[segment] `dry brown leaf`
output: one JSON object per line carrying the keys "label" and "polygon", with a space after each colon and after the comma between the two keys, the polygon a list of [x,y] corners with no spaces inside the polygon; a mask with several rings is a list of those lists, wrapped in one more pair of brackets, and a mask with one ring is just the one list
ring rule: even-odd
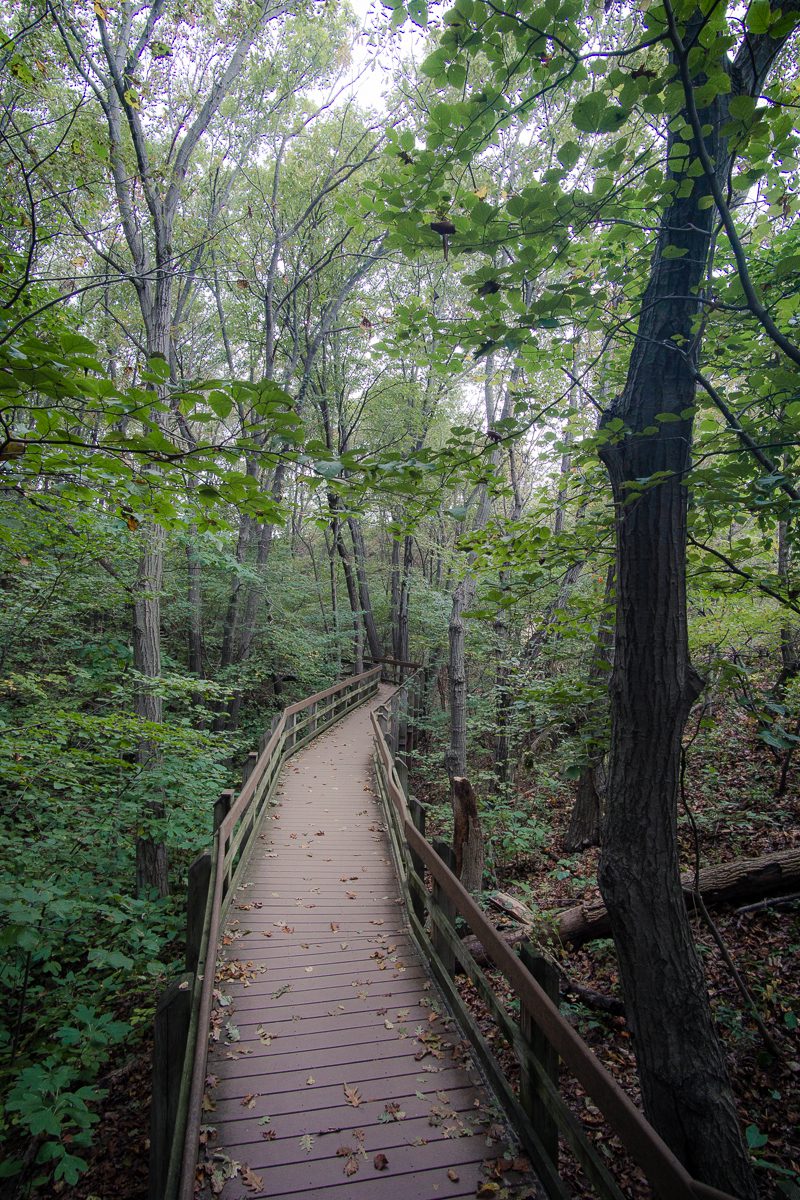
{"label": "dry brown leaf", "polygon": [[241,1101],[241,1106],[251,1109],[255,1108],[255,1102],[259,1094],[246,1094]]}
{"label": "dry brown leaf", "polygon": [[254,1192],[263,1192],[263,1177],[255,1173],[248,1165],[242,1164],[240,1171],[240,1176],[244,1184]]}
{"label": "dry brown leaf", "polygon": [[356,1107],[360,1106],[363,1102],[363,1099],[357,1087],[352,1087],[346,1083],[343,1084],[343,1088],[346,1100],[351,1106]]}
{"label": "dry brown leaf", "polygon": [[449,1168],[447,1172],[447,1176],[450,1181],[455,1183],[459,1181],[459,1175],[457,1171],[453,1168]]}
{"label": "dry brown leaf", "polygon": [[375,1155],[373,1162],[375,1170],[382,1171],[387,1170],[389,1165],[387,1156],[382,1152]]}

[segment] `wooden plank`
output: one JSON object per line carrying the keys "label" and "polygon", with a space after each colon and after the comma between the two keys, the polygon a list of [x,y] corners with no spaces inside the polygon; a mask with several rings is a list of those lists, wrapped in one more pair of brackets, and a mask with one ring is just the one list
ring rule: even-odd
{"label": "wooden plank", "polygon": [[[360,1183],[363,1200],[387,1191],[380,1171],[346,1178],[334,1151],[325,1159],[296,1148],[306,1132],[322,1141],[324,1129],[364,1130],[367,1145],[392,1145],[396,1159],[393,1188],[429,1200],[460,1191],[446,1176],[446,1165],[465,1164],[466,1194],[474,1196],[486,1147],[485,1128],[494,1119],[487,1096],[455,1046],[461,1036],[431,1012],[434,993],[404,921],[390,847],[369,782],[371,744],[368,712],[356,711],[342,718],[335,737],[317,739],[290,760],[277,786],[274,806],[253,838],[253,850],[226,915],[217,987],[233,1000],[220,1011],[221,1037],[211,1052],[208,1072],[219,1079],[206,1120],[218,1130],[217,1145],[243,1162],[249,1152],[264,1178],[265,1194],[349,1195]],[[467,1136],[443,1138],[435,1109],[438,1104]],[[426,1131],[415,1146],[401,1135],[409,1122]],[[273,1126],[282,1145],[280,1155],[261,1134]],[[359,1106],[347,1105],[344,1084],[359,1088]],[[386,1104],[399,1104],[406,1117],[392,1121]],[[231,1196],[241,1196],[242,1184],[233,1182]]]}

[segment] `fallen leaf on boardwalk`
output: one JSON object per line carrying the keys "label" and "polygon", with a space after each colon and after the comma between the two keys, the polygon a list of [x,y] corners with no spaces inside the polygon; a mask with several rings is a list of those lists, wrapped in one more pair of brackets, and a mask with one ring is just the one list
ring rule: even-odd
{"label": "fallen leaf on boardwalk", "polygon": [[262,1138],[269,1141],[277,1139],[277,1133],[275,1129],[266,1129],[262,1134]]}
{"label": "fallen leaf on boardwalk", "polygon": [[281,997],[287,993],[291,990],[292,986],[291,984],[285,984],[280,987],[274,992],[272,994],[272,999],[277,999]]}
{"label": "fallen leaf on boardwalk", "polygon": [[225,1028],[228,1042],[238,1042],[240,1039],[240,1032],[237,1026],[230,1022],[227,1022]]}
{"label": "fallen leaf on boardwalk", "polygon": [[378,1122],[385,1124],[395,1121],[400,1121],[404,1119],[406,1114],[397,1103],[391,1102],[386,1104],[383,1112],[378,1115]]}
{"label": "fallen leaf on boardwalk", "polygon": [[340,946],[342,950],[346,950],[347,949],[349,944],[346,942],[342,942],[341,941]]}
{"label": "fallen leaf on boardwalk", "polygon": [[354,1107],[357,1107],[363,1103],[363,1100],[357,1087],[352,1087],[345,1083],[343,1086],[345,1097],[348,1103]]}
{"label": "fallen leaf on boardwalk", "polygon": [[394,1024],[388,1019],[384,1020],[384,1025],[387,1030],[390,1030],[394,1028]]}
{"label": "fallen leaf on boardwalk", "polygon": [[206,1094],[204,1094],[201,1107],[203,1112],[211,1112],[215,1110],[216,1106],[213,1100]]}
{"label": "fallen leaf on boardwalk", "polygon": [[266,1046],[269,1046],[276,1035],[267,1031],[262,1027],[260,1025],[257,1029],[257,1034],[261,1043]]}
{"label": "fallen leaf on boardwalk", "polygon": [[491,1181],[480,1184],[476,1194],[477,1200],[491,1200],[499,1195],[501,1190],[499,1184]]}
{"label": "fallen leaf on boardwalk", "polygon": [[248,1165],[242,1164],[240,1171],[241,1178],[244,1184],[254,1192],[259,1192],[263,1191],[263,1177],[255,1173]]}
{"label": "fallen leaf on boardwalk", "polygon": [[314,1077],[313,1076],[309,1076],[306,1081],[306,1086],[310,1086],[314,1085],[316,1081]]}
{"label": "fallen leaf on boardwalk", "polygon": [[314,968],[312,967],[314,966],[308,966],[304,968],[305,973],[312,973]]}
{"label": "fallen leaf on boardwalk", "polygon": [[347,1161],[344,1168],[344,1174],[349,1177],[358,1172],[359,1168],[359,1164],[357,1158],[351,1156]]}
{"label": "fallen leaf on boardwalk", "polygon": [[373,1162],[374,1168],[379,1171],[383,1171],[388,1169],[388,1159],[384,1153],[379,1153],[375,1155]]}
{"label": "fallen leaf on boardwalk", "polygon": [[241,1101],[241,1106],[251,1109],[255,1108],[255,1103],[260,1094],[252,1093],[244,1096]]}
{"label": "fallen leaf on boardwalk", "polygon": [[272,931],[262,931],[262,936],[269,938],[273,937]]}
{"label": "fallen leaf on boardwalk", "polygon": [[314,1144],[315,1139],[311,1134],[307,1134],[302,1137],[299,1140],[300,1147],[304,1150],[306,1154],[310,1154]]}
{"label": "fallen leaf on boardwalk", "polygon": [[332,921],[331,923],[330,921],[330,928],[332,932],[334,932],[338,931],[340,927],[338,923]]}
{"label": "fallen leaf on boardwalk", "polygon": [[447,1172],[448,1179],[452,1182],[459,1182],[459,1176],[458,1172],[451,1168]]}
{"label": "fallen leaf on boardwalk", "polygon": [[262,1116],[258,1121],[259,1126],[265,1126],[271,1123],[271,1116]]}
{"label": "fallen leaf on boardwalk", "polygon": [[353,892],[349,891],[346,891],[346,894],[347,898],[353,900],[357,898],[357,894]]}

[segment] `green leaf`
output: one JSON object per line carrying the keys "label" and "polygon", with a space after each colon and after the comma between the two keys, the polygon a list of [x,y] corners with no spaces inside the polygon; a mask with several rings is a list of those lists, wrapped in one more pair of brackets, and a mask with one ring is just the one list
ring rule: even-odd
{"label": "green leaf", "polygon": [[605,95],[600,92],[594,92],[578,101],[573,108],[572,119],[574,126],[582,132],[595,133],[613,132],[619,129],[629,116],[629,111],[616,104],[609,104]]}
{"label": "green leaf", "polygon": [[747,1144],[750,1149],[759,1149],[768,1143],[768,1136],[762,1134],[756,1125],[752,1124],[745,1129]]}
{"label": "green leaf", "polygon": [[768,32],[773,17],[769,0],[752,0],[746,15],[745,22],[748,32],[754,34],[763,34]]}
{"label": "green leaf", "polygon": [[558,149],[557,156],[562,165],[568,170],[572,169],[581,157],[581,150],[578,144],[573,141],[568,141]]}

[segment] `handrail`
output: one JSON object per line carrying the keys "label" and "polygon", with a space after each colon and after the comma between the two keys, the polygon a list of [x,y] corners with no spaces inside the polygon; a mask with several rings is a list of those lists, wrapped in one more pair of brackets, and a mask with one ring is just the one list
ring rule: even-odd
{"label": "handrail", "polygon": [[[449,901],[452,914],[459,914],[494,965],[503,973],[528,1015],[607,1120],[658,1195],[670,1200],[732,1200],[736,1199],[693,1178],[559,1010],[512,948],[506,943],[448,865],[415,824],[402,780],[406,775],[405,763],[396,761],[399,746],[407,741],[400,699],[405,692],[405,706],[414,709],[417,701],[408,701],[416,682],[415,677],[398,687],[388,702],[372,712],[376,771],[412,931],[441,982],[448,985],[447,971],[434,942],[443,925],[441,908],[423,880],[426,867],[435,889]],[[449,932],[454,958],[478,976],[485,990],[491,986],[451,928]],[[542,1160],[543,1142],[526,1121],[526,1114],[517,1104],[511,1118],[521,1117],[523,1135],[528,1133],[536,1159]],[[551,1195],[564,1194],[556,1166],[545,1154],[545,1186]],[[518,1053],[521,1045],[528,1057],[531,1047],[519,1028],[501,1011],[503,1029],[513,1033],[513,1047]],[[480,1044],[481,1056],[491,1054],[479,1032],[466,1028],[462,1031]],[[423,901],[429,922],[425,926],[415,910],[412,894]],[[507,1082],[500,1099],[516,1099]],[[444,989],[458,1002],[454,983]],[[460,1004],[461,1016],[468,1021],[470,1014]],[[618,1190],[610,1179],[609,1195]],[[543,1090],[554,1090],[547,1080]],[[505,1075],[495,1059],[498,1074]]]}
{"label": "handrail", "polygon": [[[199,953],[191,985],[191,995],[179,1081],[170,1079],[171,1088],[178,1091],[165,1181],[151,1186],[150,1200],[193,1200],[207,1062],[209,1028],[215,978],[216,950],[225,913],[260,828],[260,818],[276,787],[281,767],[288,757],[378,691],[382,671],[378,665],[286,707],[262,740],[263,747],[243,784],[237,798],[216,822],[210,854],[210,869],[204,901]],[[224,793],[223,808],[227,806],[231,793]]]}

